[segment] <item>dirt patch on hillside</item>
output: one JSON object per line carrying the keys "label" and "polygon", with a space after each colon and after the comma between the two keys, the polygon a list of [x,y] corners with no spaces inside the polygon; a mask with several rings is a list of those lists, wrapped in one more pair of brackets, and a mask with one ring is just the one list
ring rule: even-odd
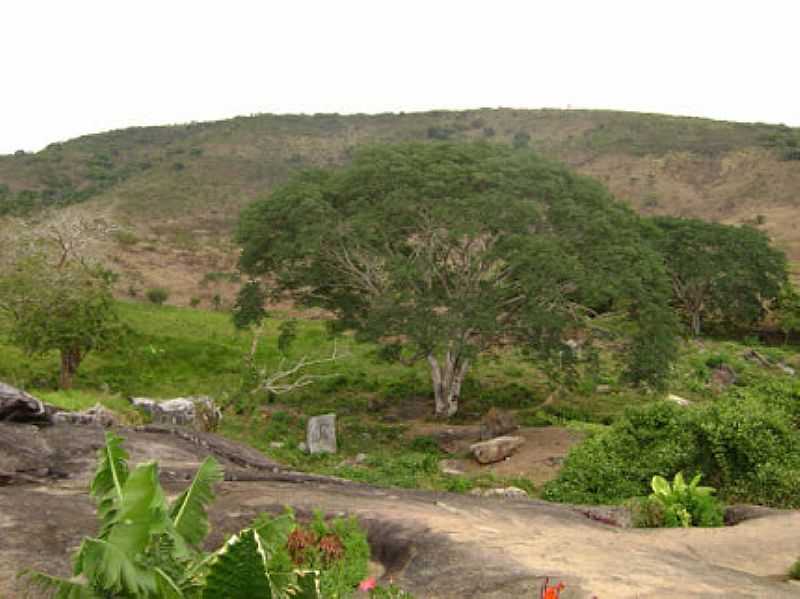
{"label": "dirt patch on hillside", "polygon": [[406,433],[411,437],[423,435],[432,437],[440,440],[440,446],[449,453],[448,467],[457,470],[461,470],[467,475],[476,475],[490,473],[505,477],[526,477],[538,487],[555,478],[570,449],[581,441],[585,436],[581,433],[558,426],[521,428],[509,434],[522,437],[525,441],[523,445],[507,459],[493,464],[481,465],[472,458],[469,445],[480,441],[480,427],[465,425],[457,426],[447,426],[426,422],[417,422]]}

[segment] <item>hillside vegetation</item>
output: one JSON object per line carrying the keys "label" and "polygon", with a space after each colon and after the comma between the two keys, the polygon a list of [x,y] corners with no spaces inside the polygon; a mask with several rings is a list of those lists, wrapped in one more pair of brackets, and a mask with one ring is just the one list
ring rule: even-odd
{"label": "hillside vegetation", "polygon": [[481,140],[529,148],[601,180],[618,197],[643,213],[696,217],[728,223],[750,223],[768,232],[796,264],[800,259],[800,233],[792,223],[800,204],[800,130],[782,126],[720,122],[702,119],[606,111],[482,109],[458,112],[366,115],[256,115],[215,122],[129,129],[87,136],[50,146],[38,153],[0,156],[0,215],[34,214],[41,206],[65,206],[113,221],[123,227],[106,251],[123,275],[118,289],[134,294],[159,285],[171,290],[170,303],[188,303],[193,296],[209,304],[215,294],[229,300],[236,283],[230,280],[236,264],[229,236],[240,208],[286,180],[292,171],[313,166],[333,166],[347,163],[357,145],[380,142],[459,140]]}

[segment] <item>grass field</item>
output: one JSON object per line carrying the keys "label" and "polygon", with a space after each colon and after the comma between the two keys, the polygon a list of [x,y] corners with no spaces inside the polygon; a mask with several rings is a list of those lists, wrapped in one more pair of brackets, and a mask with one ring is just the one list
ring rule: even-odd
{"label": "grass field", "polygon": [[[531,481],[499,479],[490,475],[452,476],[440,473],[437,462],[445,457],[430,437],[413,435],[413,424],[430,418],[433,404],[426,365],[410,367],[378,361],[374,346],[358,344],[346,336],[336,340],[342,359],[319,367],[315,374],[324,375],[316,384],[279,397],[246,397],[238,393],[242,383],[243,361],[250,347],[251,333],[235,331],[228,313],[121,301],[118,309],[131,330],[126,344],[111,353],[89,355],[79,372],[73,391],[54,391],[58,365],[57,354],[27,357],[0,336],[0,380],[25,388],[45,400],[68,409],[84,409],[99,402],[134,423],[141,420],[125,399],[131,395],[163,398],[208,393],[227,406],[220,433],[245,442],[294,467],[384,485],[465,491],[477,486],[506,486],[510,484],[535,492]],[[599,374],[579,380],[574,388],[548,398],[553,390],[537,367],[514,352],[510,351],[479,361],[464,385],[462,410],[454,422],[475,423],[491,405],[514,410],[521,426],[569,426],[590,433],[611,422],[627,408],[660,399],[626,387],[619,382],[620,367],[612,357],[604,353]],[[743,359],[744,343],[707,339],[685,343],[674,372],[670,391],[697,402],[709,401],[716,395],[709,385],[710,370],[720,362],[733,366],[742,386],[781,374]],[[312,457],[299,450],[308,416],[331,412],[338,414],[339,454]],[[333,346],[323,320],[299,320],[296,339],[286,359],[328,356]],[[269,371],[279,368],[282,357],[275,344],[283,317],[279,313],[269,320],[257,354],[259,363]],[[800,368],[800,359],[795,348],[759,347],[759,351],[771,359]],[[357,465],[352,460],[360,453],[367,454],[365,463]]]}

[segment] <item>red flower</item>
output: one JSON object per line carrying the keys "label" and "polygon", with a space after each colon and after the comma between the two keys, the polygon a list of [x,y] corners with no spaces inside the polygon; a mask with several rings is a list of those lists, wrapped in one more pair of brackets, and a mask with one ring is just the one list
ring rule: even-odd
{"label": "red flower", "polygon": [[567,586],[562,582],[560,582],[554,586],[549,586],[549,578],[546,578],[541,590],[540,597],[542,599],[559,599],[561,591]]}
{"label": "red flower", "polygon": [[374,577],[369,577],[364,580],[359,584],[358,589],[360,591],[369,591],[375,589],[377,585],[377,583]]}

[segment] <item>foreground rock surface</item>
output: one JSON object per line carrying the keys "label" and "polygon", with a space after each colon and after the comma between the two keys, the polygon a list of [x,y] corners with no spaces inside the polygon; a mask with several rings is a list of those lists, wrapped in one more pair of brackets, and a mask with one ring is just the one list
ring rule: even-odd
{"label": "foreground rock surface", "polygon": [[[169,493],[177,493],[205,456],[213,453],[226,469],[226,481],[220,485],[210,513],[214,530],[208,546],[214,546],[245,525],[258,513],[280,511],[284,505],[292,505],[303,515],[318,507],[330,514],[349,513],[359,517],[368,530],[374,557],[384,565],[388,576],[421,599],[508,598],[534,597],[545,575],[568,584],[562,599],[598,597],[657,599],[708,597],[737,599],[749,597],[798,598],[798,587],[781,580],[800,551],[800,513],[766,511],[733,527],[721,529],[626,530],[606,525],[583,514],[584,509],[526,499],[503,499],[386,489],[287,471],[253,450],[206,433],[145,426],[137,430],[121,430],[134,463],[157,458],[162,466],[162,478]],[[53,426],[40,429],[30,425],[0,424],[0,469],[11,476],[0,483],[0,597],[21,597],[14,576],[23,566],[63,575],[70,571],[70,555],[84,535],[96,532],[94,508],[86,487],[94,469],[94,453],[103,443],[103,430],[95,427]]]}
{"label": "foreground rock surface", "polygon": [[524,438],[517,436],[502,436],[496,438],[471,445],[470,450],[477,461],[482,464],[490,464],[503,460],[511,455],[524,444]]}

